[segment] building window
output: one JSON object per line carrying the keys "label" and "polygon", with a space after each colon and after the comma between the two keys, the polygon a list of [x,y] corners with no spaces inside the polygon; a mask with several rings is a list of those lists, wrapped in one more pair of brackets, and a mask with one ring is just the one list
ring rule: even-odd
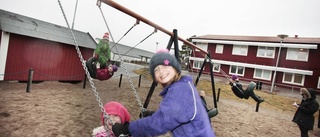
{"label": "building window", "polygon": [[274,58],[275,50],[275,48],[273,47],[269,47],[259,46],[258,49],[257,53],[257,57],[273,58]]}
{"label": "building window", "polygon": [[244,67],[240,66],[236,66],[232,65],[231,67],[230,65],[230,72],[228,73],[233,74],[235,74],[240,76],[244,76]]}
{"label": "building window", "polygon": [[220,72],[220,64],[214,63],[213,66],[213,72]]}
{"label": "building window", "polygon": [[256,69],[255,68],[254,74],[254,78],[267,80],[271,80],[271,71],[270,70]]}
{"label": "building window", "polygon": [[317,88],[320,89],[320,77],[318,77],[318,84]]}
{"label": "building window", "polygon": [[289,60],[305,61],[308,61],[309,50],[307,49],[290,48],[289,48],[288,47],[286,59]]}
{"label": "building window", "polygon": [[232,54],[234,55],[238,55],[247,56],[248,48],[248,46],[246,45],[233,45],[233,49]]}
{"label": "building window", "polygon": [[193,64],[193,68],[196,69],[201,69],[203,62],[201,61],[194,61]]}
{"label": "building window", "polygon": [[283,79],[283,83],[285,83],[297,85],[302,86],[304,85],[304,75],[300,74],[286,73],[284,73]]}
{"label": "building window", "polygon": [[224,45],[217,44],[216,47],[215,53],[219,53],[222,54],[223,53],[223,49]]}
{"label": "building window", "polygon": [[[197,41],[196,46],[205,51],[207,51],[208,43],[198,42]],[[195,49],[195,51],[199,51],[201,50]]]}

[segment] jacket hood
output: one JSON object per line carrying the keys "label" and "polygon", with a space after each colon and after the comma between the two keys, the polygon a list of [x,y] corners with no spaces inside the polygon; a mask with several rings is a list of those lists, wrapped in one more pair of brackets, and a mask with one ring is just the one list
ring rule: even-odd
{"label": "jacket hood", "polygon": [[314,89],[310,88],[306,89],[307,88],[301,88],[300,91],[301,93],[306,95],[306,99],[313,100],[317,99],[316,98],[316,91]]}

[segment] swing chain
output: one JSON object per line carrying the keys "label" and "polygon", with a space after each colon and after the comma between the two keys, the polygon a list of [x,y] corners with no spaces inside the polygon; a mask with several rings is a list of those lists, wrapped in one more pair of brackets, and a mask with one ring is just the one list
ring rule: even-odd
{"label": "swing chain", "polygon": [[[124,64],[122,57],[122,55],[120,55],[120,53],[116,45],[119,41],[112,47],[115,47],[117,52],[118,53],[122,68],[123,67],[125,71],[125,73],[128,79],[130,84],[135,97],[137,102],[138,102],[139,105],[141,110],[143,110],[143,105],[139,96],[135,88],[131,78],[129,75],[129,73],[125,65]],[[102,11],[101,7],[99,7],[101,13],[105,24],[107,28],[110,35],[112,41],[114,42],[114,39],[110,29],[107,22],[105,17]],[[130,30],[135,26],[140,23],[139,22],[138,20],[133,27],[132,26]],[[129,31],[126,33],[127,34]]]}
{"label": "swing chain", "polygon": [[113,124],[113,123],[110,119],[109,115],[106,112],[103,106],[103,104],[100,97],[99,98],[99,93],[98,93],[93,81],[93,79],[92,79],[88,70],[86,66],[86,64],[84,60],[80,50],[79,47],[78,43],[76,39],[72,29],[71,29],[67,19],[61,3],[60,0],[58,0],[59,5],[61,10],[66,23],[68,27],[70,33],[74,41],[75,45],[75,47],[76,49],[81,62],[82,62],[83,69],[84,69],[88,79],[90,83],[90,85],[92,88],[92,90],[95,96],[96,96],[96,100],[98,101],[98,104],[101,110],[102,113],[103,111],[104,117],[108,118],[107,119],[107,122],[109,122]]}

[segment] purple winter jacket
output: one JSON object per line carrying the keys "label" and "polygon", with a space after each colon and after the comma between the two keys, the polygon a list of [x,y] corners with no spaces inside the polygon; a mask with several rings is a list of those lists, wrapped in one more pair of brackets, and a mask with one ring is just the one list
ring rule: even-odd
{"label": "purple winter jacket", "polygon": [[134,121],[130,122],[129,129],[130,132],[133,137],[143,137],[156,136],[171,132],[174,137],[216,137],[208,119],[208,115],[202,103],[199,95],[192,81],[192,77],[188,76],[183,76],[180,80],[164,88],[160,94],[163,98],[158,110],[150,116]]}

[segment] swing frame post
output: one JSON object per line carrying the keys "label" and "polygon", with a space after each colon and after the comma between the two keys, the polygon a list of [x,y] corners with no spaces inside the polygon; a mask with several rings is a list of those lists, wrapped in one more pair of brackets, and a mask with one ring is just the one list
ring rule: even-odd
{"label": "swing frame post", "polygon": [[[208,63],[210,64],[210,73],[211,79],[212,91],[214,103],[215,108],[217,108],[217,104],[216,93],[215,88],[214,77],[213,68],[213,64],[212,63]],[[211,57],[210,52],[209,50],[207,55],[209,59],[210,61],[211,59]]]}
{"label": "swing frame post", "polygon": [[217,102],[219,101],[221,88],[218,88],[218,89]]}
{"label": "swing frame post", "polygon": [[198,83],[201,76],[203,70],[206,63],[206,58],[203,62],[203,63],[199,72],[198,71],[198,75],[195,82],[195,86],[197,86]]}
{"label": "swing frame post", "polygon": [[152,93],[153,95],[154,90],[157,85],[157,82],[155,81],[153,81],[147,96],[143,106],[143,108],[147,109],[145,108],[147,108],[149,103],[151,99]]}
{"label": "swing frame post", "polygon": [[141,75],[142,77],[141,73],[139,76],[139,80],[138,87],[140,87],[141,81]]}

